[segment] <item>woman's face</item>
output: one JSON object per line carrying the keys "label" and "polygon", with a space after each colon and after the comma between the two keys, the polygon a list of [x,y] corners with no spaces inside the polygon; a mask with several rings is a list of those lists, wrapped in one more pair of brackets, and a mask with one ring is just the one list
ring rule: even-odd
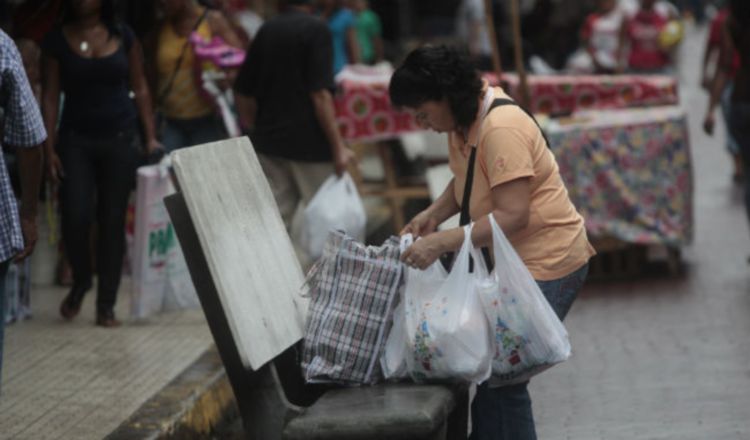
{"label": "woman's face", "polygon": [[94,14],[99,13],[101,9],[101,0],[71,0],[70,5],[75,16],[77,17],[88,16]]}
{"label": "woman's face", "polygon": [[447,101],[444,99],[440,101],[433,100],[424,102],[416,108],[411,108],[407,109],[414,117],[418,126],[423,129],[429,129],[441,133],[453,131],[457,128],[449,105]]}

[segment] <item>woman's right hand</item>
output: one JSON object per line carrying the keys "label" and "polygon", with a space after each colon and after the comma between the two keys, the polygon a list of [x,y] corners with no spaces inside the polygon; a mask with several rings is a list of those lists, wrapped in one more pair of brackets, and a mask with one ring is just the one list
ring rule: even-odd
{"label": "woman's right hand", "polygon": [[418,214],[405,226],[399,234],[400,235],[411,233],[415,239],[419,237],[428,235],[436,231],[439,222],[428,208]]}
{"label": "woman's right hand", "polygon": [[62,163],[57,153],[53,152],[49,152],[47,156],[47,174],[50,181],[53,185],[58,185],[63,177],[64,179],[64,172],[63,168]]}

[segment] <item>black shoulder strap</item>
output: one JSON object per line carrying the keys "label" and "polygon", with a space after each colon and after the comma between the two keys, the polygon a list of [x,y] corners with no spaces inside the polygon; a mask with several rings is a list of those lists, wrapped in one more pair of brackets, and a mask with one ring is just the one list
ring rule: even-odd
{"label": "black shoulder strap", "polygon": [[[472,147],[468,162],[462,202],[459,222],[462,227],[471,221],[469,210],[476,158],[476,153],[477,147]],[[532,114],[514,101],[506,98],[496,98],[491,104],[488,110],[487,114],[497,107],[509,105],[514,105],[520,108],[533,120],[540,130],[548,148],[551,146],[545,134]],[[483,246],[482,251],[486,263],[489,270],[491,270],[492,266],[489,250]]]}
{"label": "black shoulder strap", "polygon": [[181,49],[181,51],[171,75],[167,82],[165,87],[156,99],[157,108],[161,106],[172,90],[174,82],[183,62],[186,53],[190,44],[190,37],[192,33],[196,31],[207,16],[209,12],[209,8],[204,8],[202,13],[192,28],[191,31]]}
{"label": "black shoulder strap", "polygon": [[520,105],[515,101],[505,98],[496,98],[492,103],[488,111],[488,113],[494,109],[501,106],[509,105],[513,105],[518,107],[532,119],[539,129],[543,137],[548,148],[551,148],[551,146],[545,132],[542,129],[538,122],[530,111],[524,107]]}
{"label": "black shoulder strap", "polygon": [[[472,148],[470,154],[468,163],[462,203],[461,207],[460,224],[462,227],[470,222],[469,205],[471,195],[475,165],[477,148]],[[511,105],[519,106],[535,123],[539,128],[548,147],[550,145],[543,131],[534,117],[530,112],[522,107],[512,100],[504,98],[498,98],[493,100],[488,110],[488,114],[494,109],[502,106]]]}

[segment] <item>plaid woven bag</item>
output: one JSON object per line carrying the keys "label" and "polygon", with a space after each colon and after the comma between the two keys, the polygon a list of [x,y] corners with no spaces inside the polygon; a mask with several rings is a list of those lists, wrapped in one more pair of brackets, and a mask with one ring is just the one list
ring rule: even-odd
{"label": "plaid woven bag", "polygon": [[381,247],[366,246],[339,232],[331,232],[325,245],[322,257],[308,273],[306,281],[307,293],[311,299],[308,311],[302,361],[303,374],[307,382],[331,382],[349,384],[373,384],[382,378],[379,360],[385,344],[385,335],[391,323],[394,302],[402,282],[402,265],[400,261],[399,240],[395,237],[390,238]]}

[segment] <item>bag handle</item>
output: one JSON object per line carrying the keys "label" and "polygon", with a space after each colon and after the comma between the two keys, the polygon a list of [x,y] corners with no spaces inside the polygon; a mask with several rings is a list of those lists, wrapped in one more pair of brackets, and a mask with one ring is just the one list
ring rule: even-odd
{"label": "bag handle", "polygon": [[[164,90],[159,95],[156,102],[158,107],[160,107],[171,92],[177,75],[183,62],[185,55],[190,44],[190,37],[188,36],[185,43],[182,47],[181,52],[176,62],[176,64]],[[208,8],[204,8],[202,14],[192,28],[191,33],[197,30],[208,14],[209,10]]]}
{"label": "bag handle", "polygon": [[401,253],[405,252],[413,243],[414,241],[413,236],[411,233],[407,233],[400,237],[399,249]]}

